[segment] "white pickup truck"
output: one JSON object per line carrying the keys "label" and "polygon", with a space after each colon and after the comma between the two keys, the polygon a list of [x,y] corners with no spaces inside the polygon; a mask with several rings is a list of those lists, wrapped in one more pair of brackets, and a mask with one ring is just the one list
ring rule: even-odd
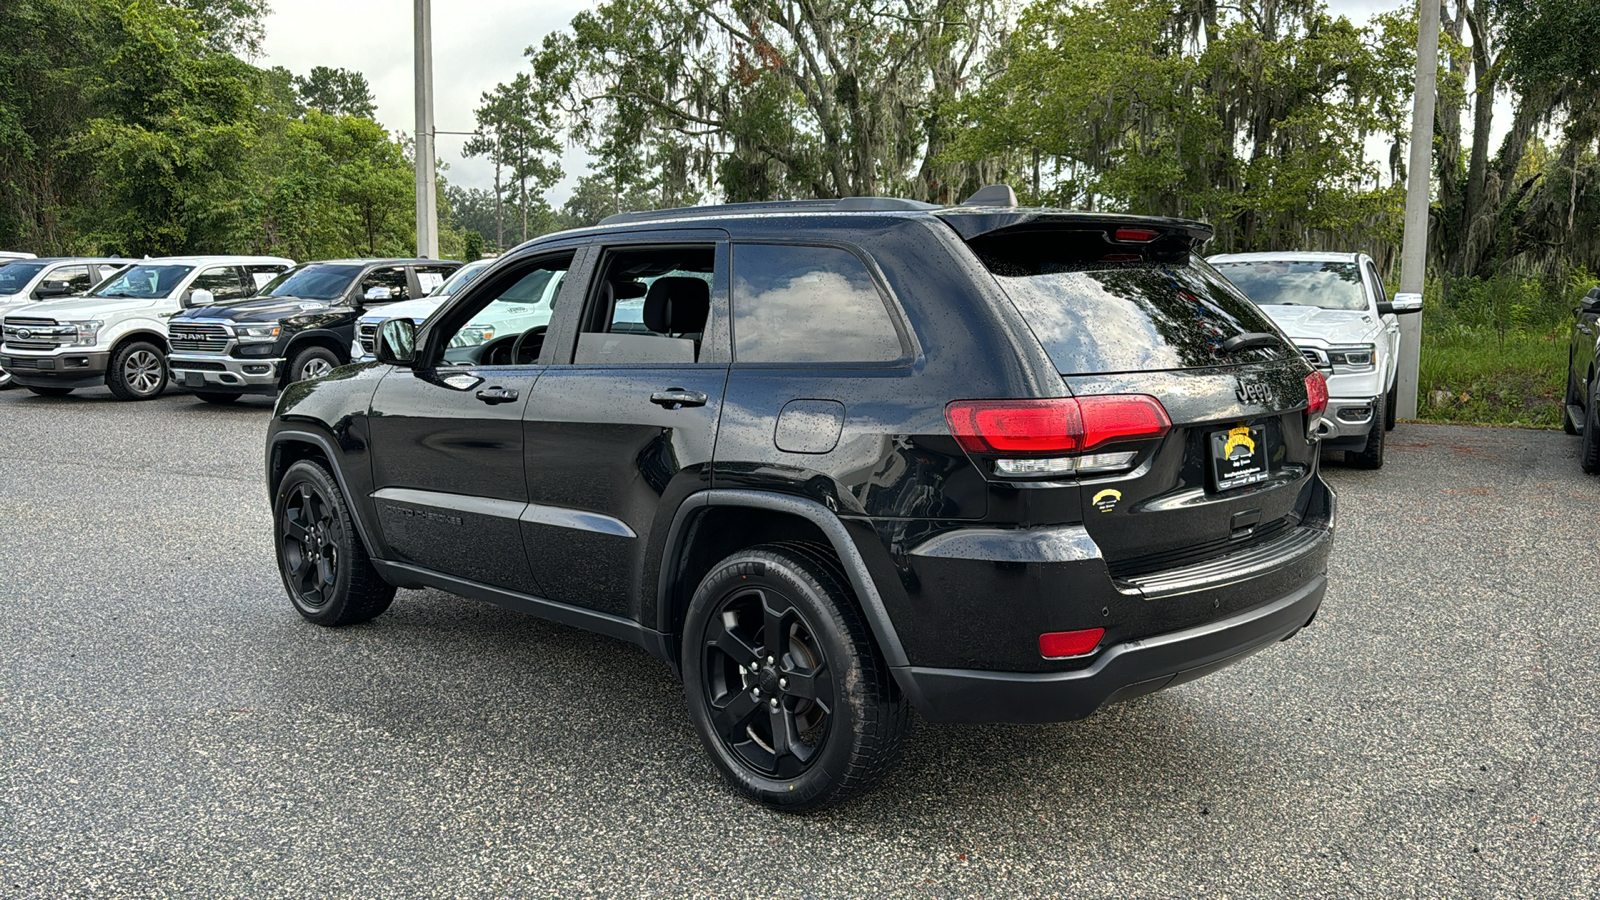
{"label": "white pickup truck", "polygon": [[1325,418],[1336,429],[1323,438],[1323,449],[1346,452],[1346,461],[1365,468],[1379,469],[1384,463],[1385,432],[1394,426],[1397,402],[1397,378],[1400,348],[1398,314],[1421,312],[1421,295],[1400,294],[1389,300],[1373,260],[1364,253],[1268,252],[1215,255],[1207,260],[1265,312],[1311,363],[1326,373],[1330,398]]}
{"label": "white pickup truck", "polygon": [[0,345],[0,366],[31,391],[44,396],[64,396],[74,390],[104,384],[121,400],[145,400],[159,396],[168,384],[168,320],[185,307],[229,302],[252,296],[261,285],[294,263],[290,259],[256,256],[197,256],[145,259],[95,287],[84,297],[32,303],[7,312],[3,321],[3,341]]}

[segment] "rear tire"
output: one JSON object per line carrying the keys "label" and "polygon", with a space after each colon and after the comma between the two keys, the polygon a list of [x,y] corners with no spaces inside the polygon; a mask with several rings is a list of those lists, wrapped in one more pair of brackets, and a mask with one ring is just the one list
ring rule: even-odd
{"label": "rear tire", "polygon": [[384,581],[373,566],[357,531],[345,499],[332,475],[315,461],[303,460],[289,467],[278,488],[274,503],[274,540],[281,577],[294,607],[308,621],[331,627],[365,622],[385,612],[393,600],[395,588]]}
{"label": "rear tire", "polygon": [[1387,430],[1384,403],[1374,404],[1374,418],[1365,449],[1359,453],[1347,452],[1346,457],[1348,463],[1354,467],[1374,470],[1382,468],[1384,463],[1385,441]]}
{"label": "rear tire", "polygon": [[238,400],[241,395],[236,393],[206,392],[195,391],[194,396],[206,403],[218,405],[224,405],[231,404]]}
{"label": "rear tire", "polygon": [[306,348],[295,355],[288,370],[289,384],[323,376],[342,364],[337,355],[327,348],[314,346]]}
{"label": "rear tire", "polygon": [[168,384],[168,374],[166,356],[162,348],[148,341],[133,341],[118,348],[112,355],[106,378],[107,386],[118,399],[126,401],[138,401],[155,399],[163,393]]}
{"label": "rear tire", "polygon": [[1586,412],[1579,457],[1580,467],[1586,474],[1600,474],[1600,377],[1596,377],[1591,384]]}
{"label": "rear tire", "polygon": [[37,395],[45,397],[64,397],[69,395],[73,392],[74,388],[46,387],[27,386],[27,390]]}
{"label": "rear tire", "polygon": [[807,545],[775,544],[746,549],[723,560],[702,580],[690,604],[685,621],[683,651],[684,682],[691,720],[724,779],[748,797],[775,809],[796,812],[818,809],[866,789],[881,780],[899,759],[911,713],[878,650],[837,565]]}

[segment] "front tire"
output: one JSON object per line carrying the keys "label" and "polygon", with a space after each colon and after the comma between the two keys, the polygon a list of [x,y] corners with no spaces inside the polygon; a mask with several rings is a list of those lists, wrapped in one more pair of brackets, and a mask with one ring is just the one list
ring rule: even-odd
{"label": "front tire", "polygon": [[691,720],[723,778],[748,797],[776,809],[798,812],[820,808],[866,789],[882,779],[899,758],[910,712],[854,603],[842,571],[828,555],[811,545],[773,544],[741,551],[720,562],[701,582],[686,613],[683,650],[684,680]]}
{"label": "front tire", "polygon": [[1385,401],[1385,429],[1392,431],[1396,425],[1397,417],[1398,393],[1398,378],[1387,393]]}
{"label": "front tire", "polygon": [[193,394],[200,400],[209,404],[220,405],[225,405],[234,403],[239,399],[241,395],[237,393],[211,392],[203,392],[197,391]]}
{"label": "front tire", "polygon": [[294,383],[324,376],[342,363],[334,352],[324,347],[309,347],[295,354],[289,369],[289,382]]}
{"label": "front tire", "polygon": [[1374,404],[1374,418],[1365,449],[1359,453],[1346,453],[1347,462],[1355,467],[1374,470],[1382,468],[1385,454],[1386,422],[1384,403]]}
{"label": "front tire", "polygon": [[0,369],[0,391],[12,389],[17,386],[13,375],[4,369]]}
{"label": "front tire", "polygon": [[385,612],[393,600],[395,588],[383,581],[371,562],[357,532],[347,504],[334,478],[320,464],[305,459],[291,466],[280,483],[274,502],[274,540],[282,580],[294,606],[305,619],[329,627],[365,622]]}
{"label": "front tire", "polygon": [[63,397],[70,395],[74,389],[70,388],[46,387],[27,386],[27,390],[39,396],[56,398]]}
{"label": "front tire", "polygon": [[1581,404],[1583,399],[1575,377],[1570,357],[1566,389],[1562,408],[1560,411],[1563,430],[1567,435],[1575,435],[1580,434],[1576,423],[1569,413],[1570,408]]}
{"label": "front tire", "polygon": [[168,383],[168,372],[165,354],[161,347],[146,341],[133,341],[118,348],[112,356],[106,379],[107,386],[118,399],[126,401],[138,401],[155,399],[163,393]]}
{"label": "front tire", "polygon": [[1580,448],[1579,459],[1581,470],[1589,474],[1600,474],[1600,377],[1596,377],[1591,384]]}

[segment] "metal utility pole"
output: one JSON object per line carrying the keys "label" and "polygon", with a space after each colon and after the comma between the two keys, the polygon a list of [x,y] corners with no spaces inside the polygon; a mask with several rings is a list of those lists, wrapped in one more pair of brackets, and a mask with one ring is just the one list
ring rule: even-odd
{"label": "metal utility pole", "polygon": [[[1431,182],[1431,161],[1435,105],[1437,94],[1438,45],[1440,30],[1440,0],[1419,0],[1419,32],[1408,181],[1405,210],[1400,293],[1422,294],[1424,289]],[[1402,418],[1414,418],[1417,413],[1417,402],[1422,321],[1424,313],[1400,316],[1401,349],[1397,388],[1398,392],[1397,415]]]}
{"label": "metal utility pole", "polygon": [[435,163],[435,142],[431,53],[431,0],[414,0],[414,44],[416,124],[415,144],[416,215],[417,257],[434,258],[439,253],[438,241]]}

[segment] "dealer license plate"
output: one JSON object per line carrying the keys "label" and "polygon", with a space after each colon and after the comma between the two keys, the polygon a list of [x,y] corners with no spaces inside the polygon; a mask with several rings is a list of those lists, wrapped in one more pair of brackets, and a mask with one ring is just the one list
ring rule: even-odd
{"label": "dealer license plate", "polygon": [[1209,437],[1215,490],[1224,491],[1266,480],[1269,474],[1265,429],[1261,426],[1239,426],[1230,429],[1213,432]]}
{"label": "dealer license plate", "polygon": [[184,383],[187,388],[203,388],[205,385],[205,378],[203,373],[192,371],[184,372]]}

